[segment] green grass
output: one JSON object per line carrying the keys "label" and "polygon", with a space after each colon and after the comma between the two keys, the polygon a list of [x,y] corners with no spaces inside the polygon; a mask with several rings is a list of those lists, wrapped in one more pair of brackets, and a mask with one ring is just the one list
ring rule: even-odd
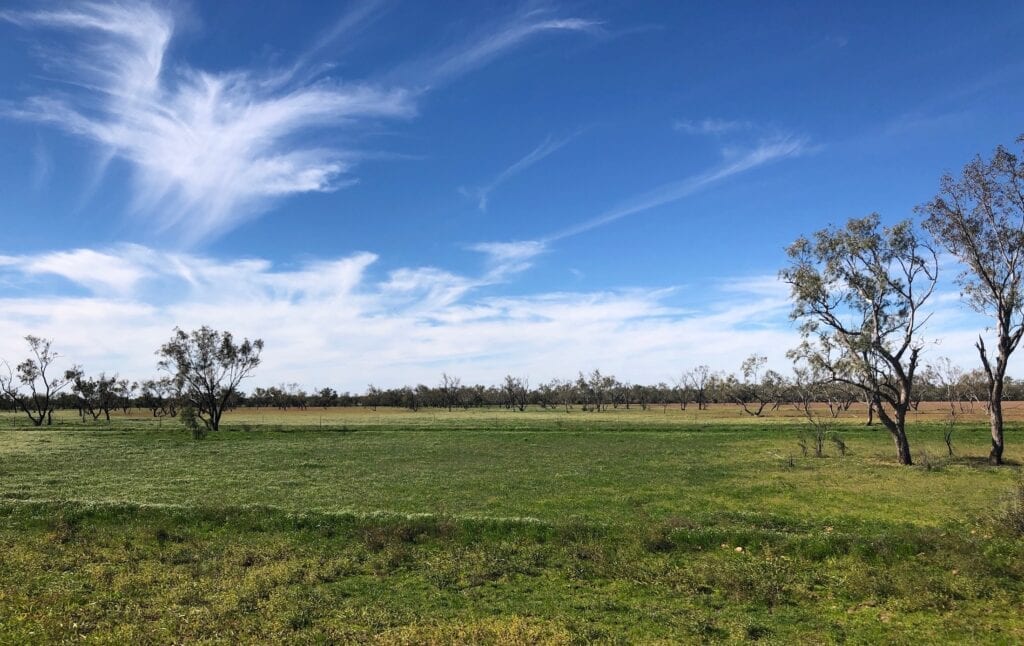
{"label": "green grass", "polygon": [[[941,426],[925,414],[910,430],[915,456],[927,451],[933,467],[897,467],[888,435],[845,419],[841,432],[850,450],[846,457],[804,458],[795,441],[803,426],[793,415],[755,421],[724,411],[658,411],[595,414],[541,412],[243,411],[231,416],[226,430],[198,443],[174,425],[143,418],[84,425],[63,414],[56,429],[0,431],[0,642],[105,641],[380,641],[390,643],[454,642],[721,641],[821,642],[936,641],[1011,642],[1024,640],[1024,543],[995,521],[1020,469],[986,467],[988,437],[977,419],[956,431],[957,458],[946,458]],[[1009,458],[1018,455],[1024,435],[1016,425],[1008,433]]]}

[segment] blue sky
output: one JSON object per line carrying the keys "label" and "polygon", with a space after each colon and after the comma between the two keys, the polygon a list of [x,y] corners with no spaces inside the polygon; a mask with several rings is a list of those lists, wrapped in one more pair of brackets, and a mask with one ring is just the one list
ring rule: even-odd
{"label": "blue sky", "polygon": [[[154,370],[151,352],[177,325],[211,324],[268,341],[260,382],[290,381],[360,390],[367,384],[433,383],[445,369],[472,381],[496,381],[508,371],[541,380],[599,367],[633,381],[668,381],[698,362],[733,371],[750,351],[765,352],[779,369],[796,336],[787,318],[786,290],[773,277],[785,261],[783,248],[800,234],[875,211],[895,222],[934,194],[940,174],[1023,133],[1024,9],[1019,3],[564,3],[420,3],[379,0],[356,2],[122,2],[6,3],[0,14],[0,299],[0,356],[19,356],[18,338],[29,332],[51,335],[70,361],[142,378]],[[932,352],[975,366],[969,340],[985,323],[959,309],[951,288],[936,298]]]}

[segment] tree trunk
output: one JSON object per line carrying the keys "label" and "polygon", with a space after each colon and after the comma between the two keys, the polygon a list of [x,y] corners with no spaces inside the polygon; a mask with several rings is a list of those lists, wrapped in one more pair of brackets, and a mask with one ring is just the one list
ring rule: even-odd
{"label": "tree trunk", "polygon": [[897,448],[898,462],[902,465],[911,465],[913,464],[908,440],[905,431],[897,431],[893,436]]}
{"label": "tree trunk", "polygon": [[990,453],[989,460],[990,464],[998,466],[1003,464],[1004,437],[1003,436],[1003,418],[1001,404],[1001,392],[998,396],[993,396],[990,400],[990,409],[989,413],[990,419],[991,435],[992,447]]}
{"label": "tree trunk", "polygon": [[1004,317],[1000,317],[997,328],[997,332],[999,336],[998,353],[994,367],[990,364],[983,339],[980,335],[976,344],[985,372],[988,378],[988,396],[987,407],[989,415],[992,446],[989,458],[990,464],[998,466],[1003,464],[1002,458],[1004,447],[1003,418],[1001,405],[1007,364],[1009,356],[1016,344],[1012,342],[1007,332],[1008,325]]}
{"label": "tree trunk", "polygon": [[902,465],[909,466],[913,464],[909,443],[906,433],[906,416],[909,402],[901,396],[901,401],[894,403],[892,414],[887,411],[881,401],[874,399],[873,406],[880,420],[892,436],[896,447],[898,463]]}

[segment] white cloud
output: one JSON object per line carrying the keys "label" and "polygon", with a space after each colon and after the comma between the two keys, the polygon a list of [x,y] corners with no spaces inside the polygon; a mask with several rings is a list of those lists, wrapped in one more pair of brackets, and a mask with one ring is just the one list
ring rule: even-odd
{"label": "white cloud", "polygon": [[[366,154],[340,137],[368,131],[371,120],[413,117],[416,98],[426,89],[483,66],[501,54],[542,33],[599,31],[598,23],[583,19],[554,17],[542,11],[525,12],[435,56],[402,67],[389,76],[396,82],[387,87],[366,83],[310,82],[331,65],[315,64],[319,54],[342,37],[350,39],[382,14],[383,1],[365,0],[352,6],[284,70],[210,72],[167,62],[167,52],[175,32],[172,14],[148,2],[74,2],[60,8],[34,11],[0,11],[0,18],[28,29],[57,30],[73,33],[76,46],[66,52],[46,51],[47,63],[73,91],[38,95],[17,103],[0,103],[0,115],[48,124],[103,146],[105,157],[126,160],[134,172],[134,211],[162,230],[173,230],[187,244],[221,234],[268,209],[279,199],[300,193],[332,191],[356,181],[348,175],[357,161]],[[329,126],[336,134],[330,146],[310,144],[308,135]],[[542,157],[563,143],[550,142],[551,150],[536,152]]]}
{"label": "white cloud", "polygon": [[[785,351],[797,344],[797,332],[787,317],[790,308],[785,287],[768,275],[721,279],[693,288],[545,292],[519,296],[487,297],[477,289],[493,278],[462,275],[435,268],[397,268],[376,281],[367,272],[379,259],[372,253],[358,253],[283,270],[260,258],[220,261],[197,255],[161,252],[138,245],[101,250],[86,249],[0,259],[0,280],[20,281],[46,272],[76,282],[87,294],[74,297],[44,286],[0,299],[0,357],[15,361],[26,352],[21,337],[29,333],[51,337],[69,362],[82,363],[86,369],[143,378],[155,373],[154,351],[177,324],[187,329],[205,324],[266,341],[265,361],[251,385],[293,382],[362,391],[367,383],[389,386],[420,382],[434,384],[443,370],[461,376],[465,382],[493,383],[507,373],[529,375],[533,383],[597,367],[634,383],[667,381],[697,363],[734,371],[751,352],[766,353],[773,367],[786,371]],[[969,368],[978,363],[971,344],[985,323],[950,298],[938,298],[927,334],[940,343],[928,347],[928,358],[944,355]],[[493,257],[512,262],[530,255],[530,243],[492,245]],[[109,268],[119,279],[99,280],[91,267]]]}
{"label": "white cloud", "polygon": [[485,185],[477,188],[461,188],[460,190],[463,194],[476,200],[480,211],[486,211],[488,204],[490,193],[510,179],[563,147],[572,137],[555,140],[549,136],[534,149],[501,172]]}
{"label": "white cloud", "polygon": [[412,80],[427,86],[435,86],[482,67],[504,52],[513,49],[530,39],[546,33],[568,32],[601,33],[601,22],[573,17],[566,18],[550,17],[543,11],[530,11],[482,32],[477,38],[467,43],[460,43],[437,55],[397,70],[395,76]]}
{"label": "white cloud", "polygon": [[[19,338],[29,333],[53,337],[63,355],[93,371],[106,370],[141,379],[154,371],[153,350],[168,337],[173,326],[192,327],[208,324],[267,341],[264,366],[259,371],[258,383],[294,381],[311,386],[323,383],[360,391],[369,382],[394,385],[419,381],[433,383],[442,369],[455,371],[468,381],[492,381],[509,371],[542,379],[571,376],[576,370],[599,366],[636,381],[669,379],[681,366],[701,361],[727,368],[757,347],[785,347],[793,332],[784,327],[738,330],[739,313],[753,317],[763,300],[746,301],[744,293],[694,314],[667,304],[673,290],[624,290],[544,293],[520,297],[481,297],[473,292],[492,278],[459,275],[433,268],[400,268],[376,282],[366,275],[376,256],[364,253],[283,270],[262,259],[219,261],[200,256],[160,252],[137,245],[104,250],[85,249],[2,259],[0,274],[9,279],[48,273],[76,282],[88,294],[78,297],[34,291],[0,300],[0,356],[14,360],[25,351]],[[484,245],[498,262],[517,263],[538,251],[531,243]],[[93,266],[110,272],[110,280],[99,279]]]}
{"label": "white cloud", "polygon": [[64,10],[1,14],[3,18],[26,27],[67,30],[78,36],[78,49],[56,58],[64,74],[80,88],[72,95],[44,94],[3,110],[9,116],[43,122],[98,143],[114,155],[129,162],[134,170],[136,211],[151,216],[160,228],[177,230],[186,242],[221,233],[267,208],[277,198],[304,192],[334,190],[346,182],[343,177],[355,161],[354,151],[305,145],[298,137],[309,130],[322,127],[351,128],[373,118],[409,117],[415,112],[410,94],[403,89],[323,82],[295,87],[276,87],[267,77],[247,72],[210,73],[181,66],[169,69],[164,58],[175,28],[170,15],[146,3],[78,3]]}
{"label": "white cloud", "polygon": [[670,183],[638,196],[596,217],[544,238],[548,243],[577,235],[639,213],[680,200],[718,182],[772,162],[801,155],[809,150],[807,140],[801,137],[787,136],[761,142],[756,147],[731,154],[725,162],[711,170]]}
{"label": "white cloud", "polygon": [[534,259],[547,251],[547,243],[537,240],[526,240],[522,241],[476,243],[468,248],[486,255],[488,268],[487,279],[491,281],[499,281],[511,274],[527,270],[532,264]]}
{"label": "white cloud", "polygon": [[698,135],[720,135],[742,131],[749,130],[754,127],[752,123],[748,121],[736,120],[729,120],[717,118],[705,118],[700,120],[677,120],[673,122],[673,129],[687,134]]}
{"label": "white cloud", "polygon": [[33,190],[38,191],[42,189],[47,183],[52,173],[54,164],[50,153],[40,139],[37,139],[36,143],[32,150],[32,164],[31,183]]}

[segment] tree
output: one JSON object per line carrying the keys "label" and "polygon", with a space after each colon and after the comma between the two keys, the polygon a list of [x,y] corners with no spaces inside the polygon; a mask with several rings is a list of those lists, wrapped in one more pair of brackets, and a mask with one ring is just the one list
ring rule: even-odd
{"label": "tree", "polygon": [[110,411],[119,406],[128,385],[126,380],[119,380],[116,374],[109,378],[103,373],[94,378],[87,378],[81,368],[77,366],[65,372],[65,379],[71,382],[71,390],[78,399],[80,412],[83,419],[85,412],[89,413],[94,421],[98,419],[101,414],[105,416],[106,421],[110,421]]}
{"label": "tree", "polygon": [[947,357],[938,357],[934,363],[926,366],[926,374],[929,380],[935,387],[940,400],[944,400],[950,405],[950,416],[956,416],[958,404],[962,409],[964,371]]}
{"label": "tree", "polygon": [[460,378],[448,375],[447,373],[442,373],[442,381],[438,388],[441,394],[442,402],[449,412],[452,411],[453,407],[458,406],[462,387]]}
{"label": "tree", "polygon": [[326,409],[332,406],[336,406],[339,400],[339,395],[333,388],[325,387],[316,392],[316,404]]}
{"label": "tree", "polygon": [[698,406],[698,410],[703,410],[707,408],[707,390],[713,373],[708,365],[699,365],[683,375],[689,382],[693,389]]}
{"label": "tree", "polygon": [[[748,415],[760,417],[768,404],[773,404],[773,411],[780,405],[786,384],[782,375],[773,370],[761,371],[767,366],[767,357],[763,355],[752,354],[742,363],[741,370],[744,378],[744,382],[737,382],[733,391],[733,397],[736,401]],[[756,406],[750,404],[756,401]]]}
{"label": "tree", "polygon": [[366,400],[373,411],[376,411],[381,399],[382,393],[381,389],[371,384],[367,387]]}
{"label": "tree", "polygon": [[830,227],[816,232],[811,240],[802,236],[786,250],[791,264],[779,274],[791,287],[794,308],[790,317],[801,322],[802,344],[790,352],[790,358],[805,360],[811,369],[826,373],[831,381],[847,384],[861,389],[895,442],[899,464],[913,464],[905,427],[922,343],[918,335],[927,318],[920,310],[934,290],[937,278],[938,262],[936,253],[923,241],[908,220],[891,227],[881,227],[877,214],[850,221],[841,229]]}
{"label": "tree", "polygon": [[150,409],[154,417],[170,416],[175,417],[178,413],[178,402],[181,397],[173,378],[168,376],[142,381],[139,401],[140,405]]}
{"label": "tree", "polygon": [[[917,209],[927,217],[923,225],[944,248],[959,259],[965,268],[958,276],[958,282],[969,305],[978,312],[991,316],[995,321],[995,354],[990,354],[983,335],[979,335],[976,345],[987,380],[987,394],[991,436],[990,464],[1001,465],[1004,445],[1002,402],[1008,361],[1024,334],[1024,290],[1022,286],[1024,267],[1024,162],[1000,145],[988,161],[979,156],[965,166],[959,180],[947,174],[941,179],[939,195]],[[1024,145],[1024,134],[1016,141]]]}
{"label": "tree", "polygon": [[260,362],[260,354],[264,346],[261,338],[251,342],[246,338],[238,345],[229,331],[220,332],[204,325],[200,329],[187,332],[175,327],[174,336],[158,350],[157,354],[162,358],[157,365],[172,375],[186,405],[190,406],[209,432],[219,430],[222,414],[242,380],[250,376]]}
{"label": "tree", "polygon": [[29,335],[24,338],[29,345],[31,356],[17,365],[13,371],[4,361],[7,375],[0,374],[0,391],[5,398],[28,415],[34,426],[41,426],[45,420],[47,425],[51,425],[55,397],[70,381],[64,376],[48,374],[54,363],[61,356],[52,350],[52,340]]}
{"label": "tree", "polygon": [[528,402],[529,384],[528,379],[515,377],[511,375],[507,375],[504,380],[503,389],[506,398],[508,409],[517,408],[520,412],[525,411]]}

